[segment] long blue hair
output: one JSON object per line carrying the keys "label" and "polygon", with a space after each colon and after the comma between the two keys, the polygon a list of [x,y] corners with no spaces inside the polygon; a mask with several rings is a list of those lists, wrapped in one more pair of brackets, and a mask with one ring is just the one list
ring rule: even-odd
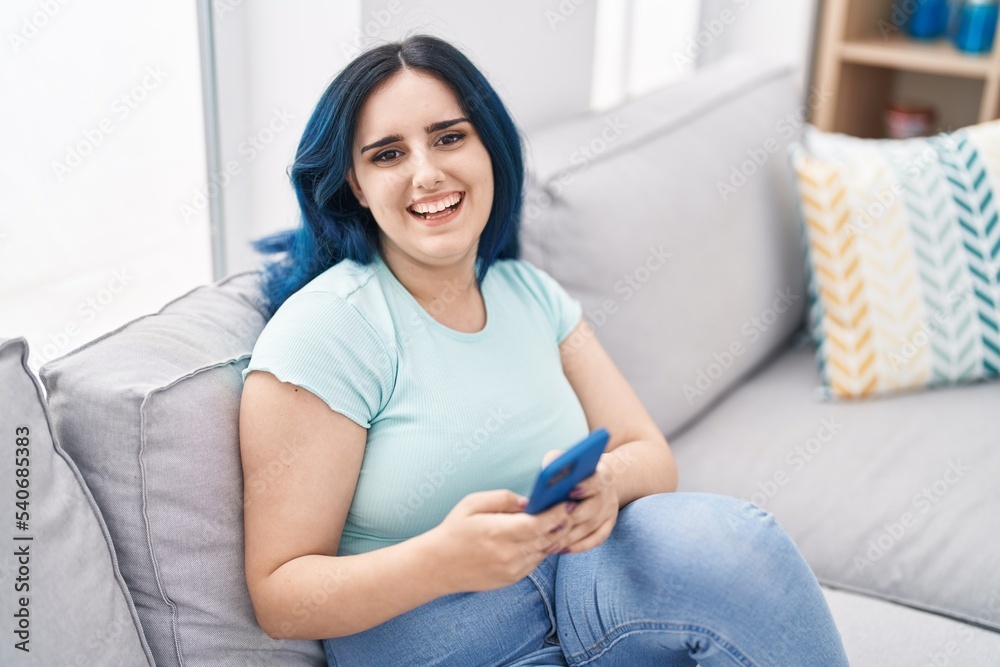
{"label": "long blue hair", "polygon": [[319,274],[346,258],[365,265],[374,261],[378,246],[378,226],[370,210],[360,205],[347,182],[357,118],[364,101],[378,85],[405,67],[432,75],[450,87],[466,117],[470,119],[491,158],[494,183],[494,198],[490,216],[479,240],[477,255],[481,260],[476,282],[481,285],[494,259],[520,258],[519,232],[524,182],[522,137],[497,93],[479,70],[459,49],[436,37],[417,34],[398,42],[377,46],[357,56],[333,80],[322,95],[305,128],[289,173],[301,212],[301,226],[251,241],[252,248],[264,254],[286,253],[264,265],[260,272],[261,293],[269,319],[285,300]]}

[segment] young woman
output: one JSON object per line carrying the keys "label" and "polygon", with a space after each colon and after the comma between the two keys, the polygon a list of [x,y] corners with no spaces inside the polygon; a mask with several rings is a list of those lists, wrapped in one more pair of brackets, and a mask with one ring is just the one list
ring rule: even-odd
{"label": "young woman", "polygon": [[[258,241],[259,250],[288,252],[261,275],[271,315],[245,371],[239,429],[245,482],[246,578],[258,623],[271,638],[321,638],[330,665],[773,665],[847,665],[844,650],[817,581],[796,547],[770,513],[734,497],[677,491],[677,473],[669,445],[581,315],[581,304],[546,273],[519,258],[518,232],[524,175],[520,135],[491,85],[460,51],[439,39],[419,35],[360,54],[330,83],[309,120],[290,172],[303,217],[302,227]],[[612,436],[595,474],[579,485],[578,497],[534,516],[521,511],[541,466],[600,425]]]}

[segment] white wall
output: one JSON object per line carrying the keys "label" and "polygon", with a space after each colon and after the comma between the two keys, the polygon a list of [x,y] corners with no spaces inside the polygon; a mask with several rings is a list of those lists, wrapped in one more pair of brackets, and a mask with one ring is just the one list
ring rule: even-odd
{"label": "white wall", "polygon": [[361,0],[366,23],[380,11],[391,15],[391,23],[380,31],[375,41],[393,41],[414,33],[427,33],[443,38],[460,48],[484,73],[510,110],[517,124],[527,130],[589,109],[590,101],[596,8],[596,0],[510,0],[502,2],[470,2],[466,0]]}
{"label": "white wall", "polygon": [[0,222],[0,337],[26,337],[30,350],[29,365],[34,369],[131,319],[152,312],[190,288],[211,280],[208,216],[202,211],[183,219],[178,207],[205,179],[205,167],[197,24],[194,3],[138,3],[121,0],[95,0],[85,3],[41,3],[31,0],[7,0],[0,5],[0,128],[0,200],[5,204]]}
{"label": "white wall", "polygon": [[595,111],[602,111],[693,74],[697,66],[697,59],[682,56],[685,43],[694,33],[700,13],[700,0],[675,0],[671,2],[656,0],[598,0],[595,45],[594,75],[592,84],[591,105]]}
{"label": "white wall", "polygon": [[288,2],[242,2],[223,0],[213,2],[217,86],[219,98],[220,171],[214,180],[222,186],[212,191],[222,198],[225,219],[226,273],[258,267],[262,259],[249,245],[249,240],[298,224],[298,208],[285,170],[293,163],[295,150],[309,116],[326,86],[348,61],[348,55],[354,47],[361,18],[360,0],[296,0]]}
{"label": "white wall", "polygon": [[812,67],[811,55],[818,12],[818,0],[703,0],[701,17],[695,37],[688,44],[689,51],[697,54],[699,66],[704,66],[730,54],[741,52],[758,53],[785,59],[799,68],[799,79],[802,90],[807,91]]}

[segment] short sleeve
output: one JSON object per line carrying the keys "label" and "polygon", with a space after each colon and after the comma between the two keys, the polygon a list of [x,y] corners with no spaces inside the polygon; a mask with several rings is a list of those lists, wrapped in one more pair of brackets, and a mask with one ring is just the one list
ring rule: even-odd
{"label": "short sleeve", "polygon": [[524,277],[542,304],[549,317],[550,323],[554,331],[557,344],[561,344],[569,335],[580,321],[582,316],[582,306],[580,301],[573,297],[553,278],[547,272],[523,260],[519,261],[524,273]]}
{"label": "short sleeve", "polygon": [[254,346],[248,366],[242,373],[243,381],[252,370],[266,370],[282,381],[297,385],[317,395],[333,409],[367,429],[385,406],[392,391],[395,374],[392,361],[381,338],[357,308],[339,296],[328,292],[295,293],[283,303],[264,327]]}

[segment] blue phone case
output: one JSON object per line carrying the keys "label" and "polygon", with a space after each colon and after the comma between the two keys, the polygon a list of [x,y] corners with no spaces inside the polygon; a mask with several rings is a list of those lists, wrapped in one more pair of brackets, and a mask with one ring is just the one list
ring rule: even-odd
{"label": "blue phone case", "polygon": [[540,472],[524,512],[530,514],[537,514],[561,502],[571,500],[568,494],[576,484],[593,474],[609,440],[609,432],[603,428],[598,428],[550,463]]}

